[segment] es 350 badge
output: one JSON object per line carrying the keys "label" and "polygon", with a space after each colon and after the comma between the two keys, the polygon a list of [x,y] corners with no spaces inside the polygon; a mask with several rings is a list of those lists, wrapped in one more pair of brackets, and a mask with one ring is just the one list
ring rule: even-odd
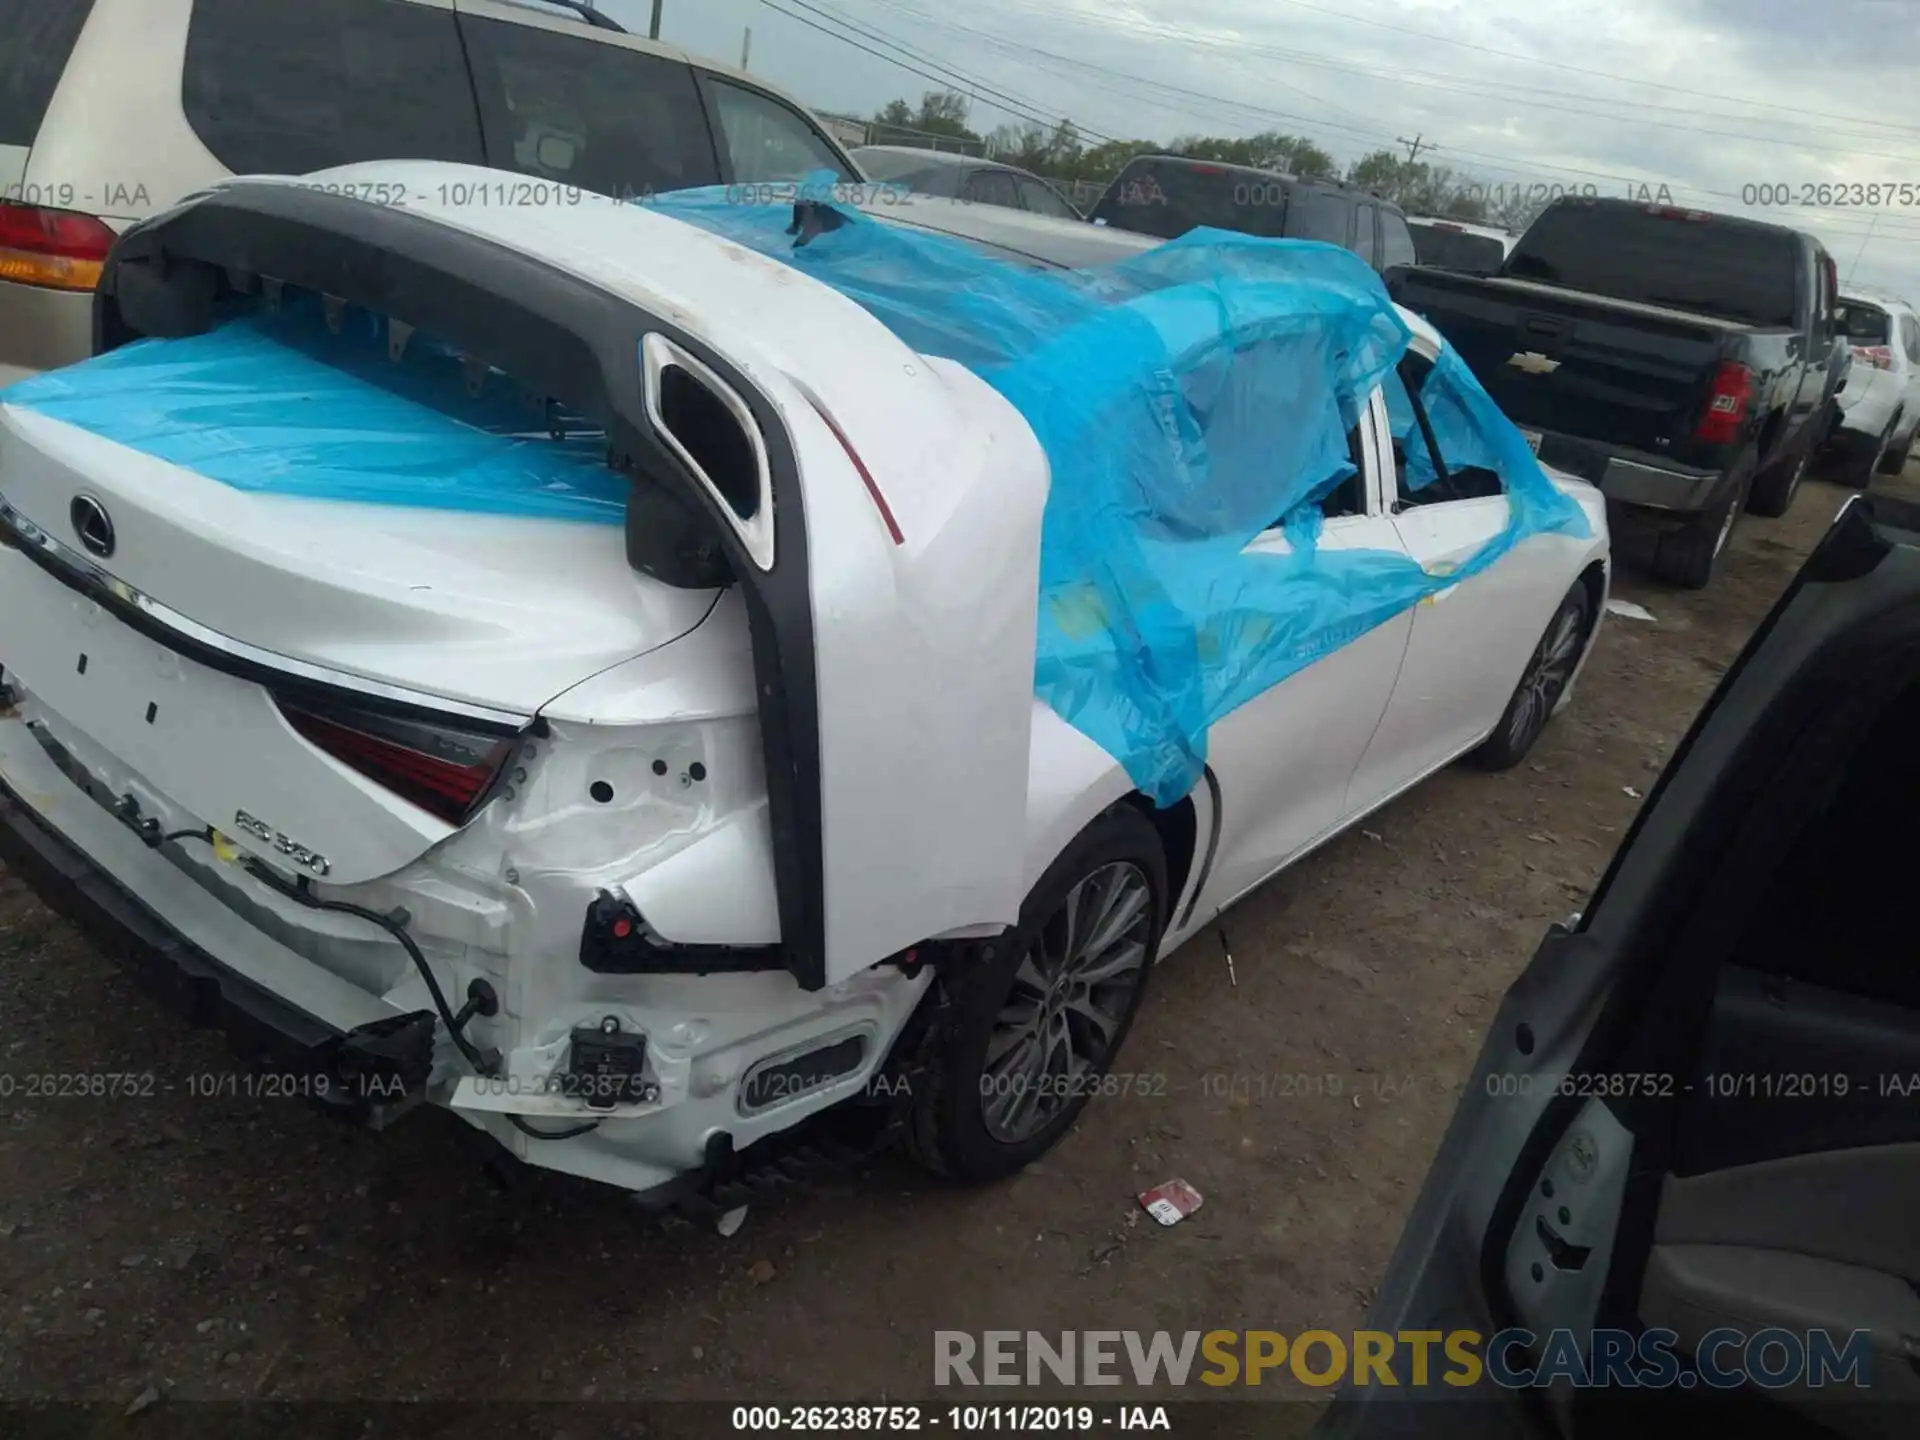
{"label": "es 350 badge", "polygon": [[324,876],[330,873],[330,863],[325,857],[296,842],[272,826],[243,810],[237,810],[234,823],[237,829],[272,847],[275,851],[315,875]]}

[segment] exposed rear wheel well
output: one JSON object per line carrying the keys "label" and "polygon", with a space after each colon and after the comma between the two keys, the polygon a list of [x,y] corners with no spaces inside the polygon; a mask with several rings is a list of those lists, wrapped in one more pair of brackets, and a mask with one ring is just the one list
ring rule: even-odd
{"label": "exposed rear wheel well", "polygon": [[1156,807],[1149,797],[1139,792],[1132,792],[1121,802],[1137,809],[1153,826],[1160,838],[1166,862],[1168,890],[1169,925],[1184,893],[1196,851],[1197,835],[1197,820],[1195,807],[1190,796],[1167,808]]}

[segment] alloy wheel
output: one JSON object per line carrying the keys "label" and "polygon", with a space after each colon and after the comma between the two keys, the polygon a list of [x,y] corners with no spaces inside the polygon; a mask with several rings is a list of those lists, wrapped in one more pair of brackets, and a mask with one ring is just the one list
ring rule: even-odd
{"label": "alloy wheel", "polygon": [[1508,732],[1514,747],[1523,748],[1546,723],[1572,675],[1580,653],[1585,608],[1575,602],[1563,605],[1543,638],[1522,681]]}
{"label": "alloy wheel", "polygon": [[981,1076],[982,1117],[989,1135],[1002,1143],[1017,1144],[1035,1135],[1065,1108],[1090,1091],[1107,1059],[1144,971],[1151,939],[1152,893],[1144,871],[1123,860],[1099,867],[1072,888],[1057,911],[1042,924],[1016,971],[1011,990],[990,1031]]}

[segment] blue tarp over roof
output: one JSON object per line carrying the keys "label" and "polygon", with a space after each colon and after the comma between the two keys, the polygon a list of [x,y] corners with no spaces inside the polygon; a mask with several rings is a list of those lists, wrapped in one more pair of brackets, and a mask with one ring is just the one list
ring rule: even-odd
{"label": "blue tarp over roof", "polygon": [[[1509,524],[1463,566],[1432,576],[1399,551],[1319,548],[1320,500],[1353,473],[1347,435],[1367,395],[1391,373],[1411,338],[1375,272],[1334,246],[1202,230],[1108,267],[1046,272],[988,256],[958,240],[879,223],[840,208],[841,225],[796,248],[790,204],[743,204],[720,187],[655,197],[652,208],[787,263],[858,302],[916,350],[967,364],[1027,417],[1053,468],[1042,538],[1036,694],[1122,762],[1136,783],[1162,805],[1184,796],[1200,778],[1209,726],[1252,697],[1540,532],[1588,533],[1584,515],[1543,473],[1522,439],[1451,350],[1443,350],[1421,393],[1448,468],[1479,465],[1498,473],[1509,501]],[[598,463],[599,438],[550,413],[533,420],[509,395],[466,393],[457,357],[416,336],[400,366],[388,362],[381,319],[352,311],[339,335],[295,306],[285,314],[246,316],[193,339],[141,342],[7,388],[0,401],[40,411],[243,488],[309,496],[618,523],[625,484]],[[1433,476],[1423,440],[1396,416],[1411,485]],[[1291,551],[1243,554],[1255,537],[1281,525]]]}

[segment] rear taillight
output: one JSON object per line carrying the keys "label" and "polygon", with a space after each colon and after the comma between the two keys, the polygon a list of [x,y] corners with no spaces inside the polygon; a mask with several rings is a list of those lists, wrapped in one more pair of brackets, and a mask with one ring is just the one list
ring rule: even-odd
{"label": "rear taillight", "polygon": [[328,705],[323,710],[278,695],[275,702],[291,727],[309,742],[347,766],[450,824],[463,824],[485,798],[512,751],[512,741],[492,735],[480,734],[436,721],[429,722]]}
{"label": "rear taillight", "polygon": [[65,290],[88,291],[95,288],[116,235],[97,218],[82,213],[0,202],[0,280]]}
{"label": "rear taillight", "polygon": [[853,444],[833,417],[816,397],[807,391],[806,397],[827,427],[839,442],[866,488],[895,546],[904,545],[904,536],[883,493]]}
{"label": "rear taillight", "polygon": [[1855,346],[1852,354],[1876,368],[1888,370],[1894,368],[1891,346]]}
{"label": "rear taillight", "polygon": [[1720,364],[1714,375],[1708,398],[1695,431],[1696,441],[1711,444],[1728,444],[1738,439],[1747,419],[1752,395],[1753,373],[1744,365],[1728,361]]}

